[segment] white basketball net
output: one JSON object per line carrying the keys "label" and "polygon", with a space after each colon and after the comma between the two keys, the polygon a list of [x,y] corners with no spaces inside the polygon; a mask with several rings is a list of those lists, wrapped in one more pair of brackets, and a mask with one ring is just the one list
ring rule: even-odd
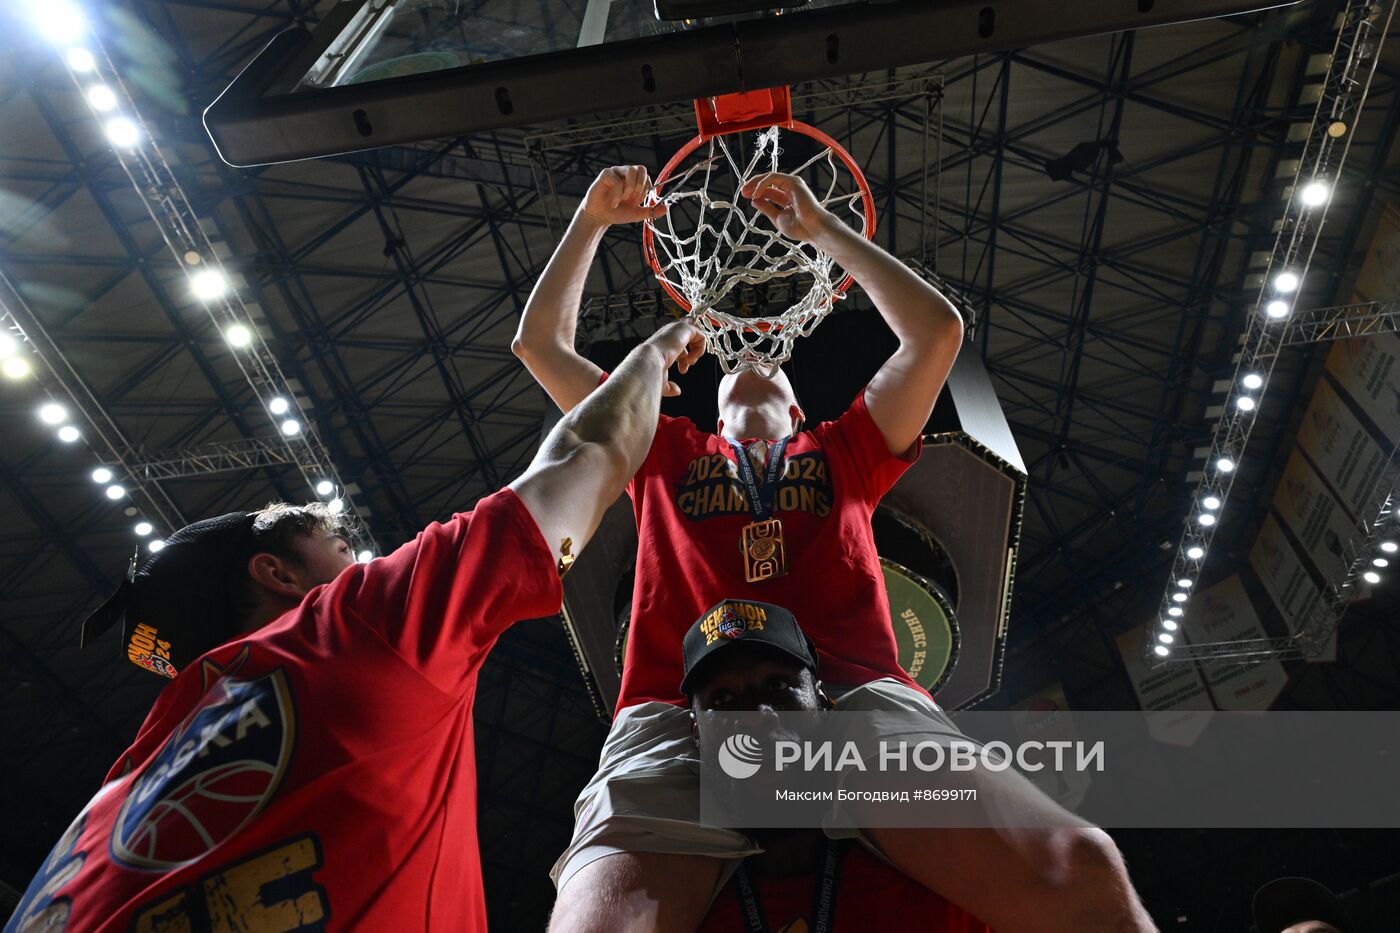
{"label": "white basketball net", "polygon": [[[769,377],[790,357],[794,341],[809,334],[844,294],[835,288],[845,272],[833,272],[834,260],[810,244],[787,239],[739,191],[752,179],[778,171],[803,177],[822,205],[841,216],[849,210],[853,227],[866,235],[863,195],[851,173],[831,148],[814,141],[819,151],[794,168],[780,167],[780,129],[774,126],[756,134],[753,153],[743,165],[733,152],[739,145],[733,136],[716,136],[694,154],[696,161],[663,182],[649,195],[649,203],[666,202],[668,211],[649,223],[659,268],[658,277],[686,299],[692,320],[704,333],[708,351],[714,354],[727,374],[750,367]],[[792,300],[787,309],[775,314],[764,305]]]}

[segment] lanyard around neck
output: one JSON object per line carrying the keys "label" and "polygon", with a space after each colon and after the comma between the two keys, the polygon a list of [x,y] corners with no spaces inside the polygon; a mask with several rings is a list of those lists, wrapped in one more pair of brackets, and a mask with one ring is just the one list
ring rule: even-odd
{"label": "lanyard around neck", "polygon": [[[818,878],[810,927],[812,933],[830,933],[833,928],[836,893],[838,885],[840,860],[843,846],[840,840],[828,839],[821,874]],[[742,862],[735,872],[735,883],[740,899],[745,929],[749,933],[769,933],[769,926],[754,884]]]}

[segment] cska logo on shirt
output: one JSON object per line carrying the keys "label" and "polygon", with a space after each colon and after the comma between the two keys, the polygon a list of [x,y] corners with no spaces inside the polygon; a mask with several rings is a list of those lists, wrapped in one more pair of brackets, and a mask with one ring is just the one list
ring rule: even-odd
{"label": "cska logo on shirt", "polygon": [[[679,511],[689,519],[700,520],[726,515],[750,515],[751,511],[734,460],[717,453],[694,458],[687,464],[685,479],[676,486],[675,503]],[[788,455],[782,477],[778,481],[774,504],[774,512],[805,512],[821,519],[830,513],[834,501],[826,457],[819,452]]]}
{"label": "cska logo on shirt", "polygon": [[165,742],[153,759],[133,778],[113,828],[110,846],[112,859],[134,868],[171,869],[199,858],[249,824],[274,795],[287,768],[295,738],[295,718],[284,674],[280,669],[255,679],[241,680],[225,675],[216,680],[196,708]]}

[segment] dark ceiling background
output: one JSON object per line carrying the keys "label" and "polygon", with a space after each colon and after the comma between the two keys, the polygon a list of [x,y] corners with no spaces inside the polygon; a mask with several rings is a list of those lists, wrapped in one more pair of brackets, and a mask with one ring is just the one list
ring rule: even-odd
{"label": "dark ceiling background", "polygon": [[[1301,97],[1312,57],[1331,49],[1333,2],[1314,2],[1278,11],[1066,42],[797,88],[800,116],[839,137],[864,165],[879,205],[881,245],[936,271],[959,292],[1031,474],[1002,697],[1007,705],[1057,680],[1079,709],[1135,708],[1112,636],[1152,617],[1190,497],[1191,451],[1209,441],[1213,383],[1227,377],[1252,293],[1243,286],[1249,252],[1271,246],[1289,150],[1286,127],[1312,113]],[[655,121],[627,139],[609,138],[590,119],[251,170],[223,166],[202,133],[197,115],[264,42],[291,22],[314,23],[332,4],[289,0],[124,0],[100,6],[99,30],[189,198],[265,313],[268,345],[304,391],[314,422],[382,549],[512,479],[532,456],[549,404],[508,350],[521,307],[554,242],[554,231],[600,167],[622,161],[659,165],[690,133],[683,106],[627,117]],[[12,9],[0,15],[0,266],[140,455],[266,436],[271,430],[221,337],[183,291],[184,277],[54,52]],[[0,881],[18,889],[133,735],[159,685],[104,650],[77,651],[76,623],[118,579],[134,542],[129,517],[86,478],[96,461],[81,445],[57,445],[33,416],[33,385],[0,385],[0,838]],[[506,930],[541,928],[554,894],[545,873],[569,837],[572,799],[592,772],[603,735],[558,622],[529,621],[507,633],[484,669],[477,704],[482,849],[493,925]],[[1117,833],[1145,899],[1165,930],[1244,930],[1252,888],[1279,873],[1309,873],[1345,891],[1400,872],[1393,836],[1377,832],[1185,832]],[[1393,142],[1400,113],[1400,54],[1387,47],[1299,305],[1345,301],[1382,201],[1400,196]],[[1206,572],[1206,583],[1242,566],[1321,362],[1308,348],[1280,359]],[[1347,616],[1337,664],[1291,664],[1285,708],[1395,708],[1400,691],[1395,599],[1385,591]],[[796,383],[814,418],[837,413],[878,362],[881,336],[868,305],[856,295],[797,353]],[[162,481],[166,493],[189,519],[309,493],[291,467],[273,465]],[[589,296],[653,296],[634,229],[610,233]],[[1124,158],[1051,182],[1043,166],[1081,142],[1113,138]],[[596,306],[584,330],[597,341],[635,340],[629,313],[607,321]],[[700,412],[714,376],[701,371],[686,383]],[[942,95],[912,89],[937,75]]]}

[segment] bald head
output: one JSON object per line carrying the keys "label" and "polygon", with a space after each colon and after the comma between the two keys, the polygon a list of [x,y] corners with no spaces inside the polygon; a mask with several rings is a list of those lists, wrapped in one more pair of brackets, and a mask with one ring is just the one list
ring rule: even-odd
{"label": "bald head", "polygon": [[746,368],[722,377],[718,390],[719,429],[723,435],[736,438],[758,437],[774,439],[792,434],[804,416],[787,375],[779,368],[772,377],[766,377],[751,369]]}

